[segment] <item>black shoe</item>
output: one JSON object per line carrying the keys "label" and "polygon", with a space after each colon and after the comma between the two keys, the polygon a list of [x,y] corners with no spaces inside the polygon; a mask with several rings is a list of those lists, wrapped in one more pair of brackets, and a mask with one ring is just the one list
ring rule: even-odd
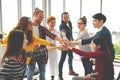
{"label": "black shoe", "polygon": [[54,80],[54,76],[51,76],[51,80]]}
{"label": "black shoe", "polygon": [[58,76],[58,80],[64,80],[62,76]]}
{"label": "black shoe", "polygon": [[78,74],[73,71],[69,71],[69,75],[79,76],[78,75],[80,74]]}

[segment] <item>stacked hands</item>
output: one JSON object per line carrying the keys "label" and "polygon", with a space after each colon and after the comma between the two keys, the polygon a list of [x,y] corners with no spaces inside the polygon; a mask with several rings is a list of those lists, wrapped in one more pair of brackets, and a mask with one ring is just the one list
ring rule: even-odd
{"label": "stacked hands", "polygon": [[[52,48],[48,48],[49,50],[50,51],[56,49],[63,51],[70,49],[72,49],[72,48],[75,44],[75,42],[74,41],[70,41],[67,39],[62,39],[62,40],[59,45],[57,45],[52,43],[49,45],[53,47]],[[37,43],[34,47],[34,51],[35,50],[39,49],[40,45],[38,44]]]}
{"label": "stacked hands", "polygon": [[63,39],[61,44],[59,45],[57,45],[57,49],[62,50],[60,51],[64,51],[70,49],[74,46],[74,41],[70,41],[67,39]]}

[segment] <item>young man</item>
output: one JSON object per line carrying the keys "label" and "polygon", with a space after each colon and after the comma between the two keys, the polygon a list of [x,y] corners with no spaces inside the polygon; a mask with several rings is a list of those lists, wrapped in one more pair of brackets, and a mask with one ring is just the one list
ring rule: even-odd
{"label": "young man", "polygon": [[[35,8],[35,10],[33,14],[33,33],[37,36],[43,39],[46,39],[46,35],[47,36],[54,40],[58,40],[61,44],[62,43],[62,39],[60,38],[56,35],[52,33],[45,27],[41,25],[40,25],[43,20],[44,16],[44,15],[43,11],[38,8]],[[46,53],[42,55],[35,58],[28,66],[27,80],[32,80],[32,78],[34,71],[35,67],[35,63],[37,62],[39,70],[40,76],[39,75],[39,80],[45,80],[45,76],[46,66],[48,58],[48,52],[46,52]],[[39,49],[42,49],[46,47],[47,46],[41,45],[40,45]]]}
{"label": "young man", "polygon": [[[61,22],[60,26],[59,27],[61,34],[62,37],[64,41],[68,42],[73,40],[72,31],[72,24],[70,20],[68,12],[63,12],[61,16],[62,21]],[[69,75],[73,75],[77,76],[78,74],[74,72],[72,64],[73,56],[72,51],[70,50],[65,50],[67,51],[62,51],[61,53],[61,57],[59,63],[59,80],[63,80],[62,74],[63,74],[62,70],[64,61],[65,61],[66,56],[68,53],[68,57],[69,71]]]}

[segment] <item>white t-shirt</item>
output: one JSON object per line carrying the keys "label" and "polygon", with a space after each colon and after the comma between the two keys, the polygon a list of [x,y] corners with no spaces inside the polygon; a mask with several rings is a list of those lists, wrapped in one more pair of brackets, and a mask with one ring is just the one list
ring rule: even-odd
{"label": "white t-shirt", "polygon": [[38,26],[33,26],[33,34],[39,37],[39,31]]}

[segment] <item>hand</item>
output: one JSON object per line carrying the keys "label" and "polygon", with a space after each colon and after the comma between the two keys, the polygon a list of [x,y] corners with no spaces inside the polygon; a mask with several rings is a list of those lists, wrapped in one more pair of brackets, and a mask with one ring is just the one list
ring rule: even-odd
{"label": "hand", "polygon": [[84,78],[84,80],[89,80],[91,78],[91,74],[87,74]]}
{"label": "hand", "polygon": [[50,43],[50,46],[56,46],[56,44]]}
{"label": "hand", "polygon": [[64,45],[58,45],[57,48],[58,49],[62,51],[68,50],[68,48]]}
{"label": "hand", "polygon": [[68,45],[66,46],[70,45],[70,41],[65,37],[63,39],[63,44]]}
{"label": "hand", "polygon": [[74,45],[78,44],[78,40],[73,40],[75,41],[71,41],[71,45]]}
{"label": "hand", "polygon": [[91,60],[94,65],[96,61],[94,58],[90,58],[90,62]]}
{"label": "hand", "polygon": [[36,44],[35,46],[34,44],[34,50],[37,50],[38,49],[40,45]]}
{"label": "hand", "polygon": [[65,46],[66,48],[71,50],[73,48],[70,46]]}

